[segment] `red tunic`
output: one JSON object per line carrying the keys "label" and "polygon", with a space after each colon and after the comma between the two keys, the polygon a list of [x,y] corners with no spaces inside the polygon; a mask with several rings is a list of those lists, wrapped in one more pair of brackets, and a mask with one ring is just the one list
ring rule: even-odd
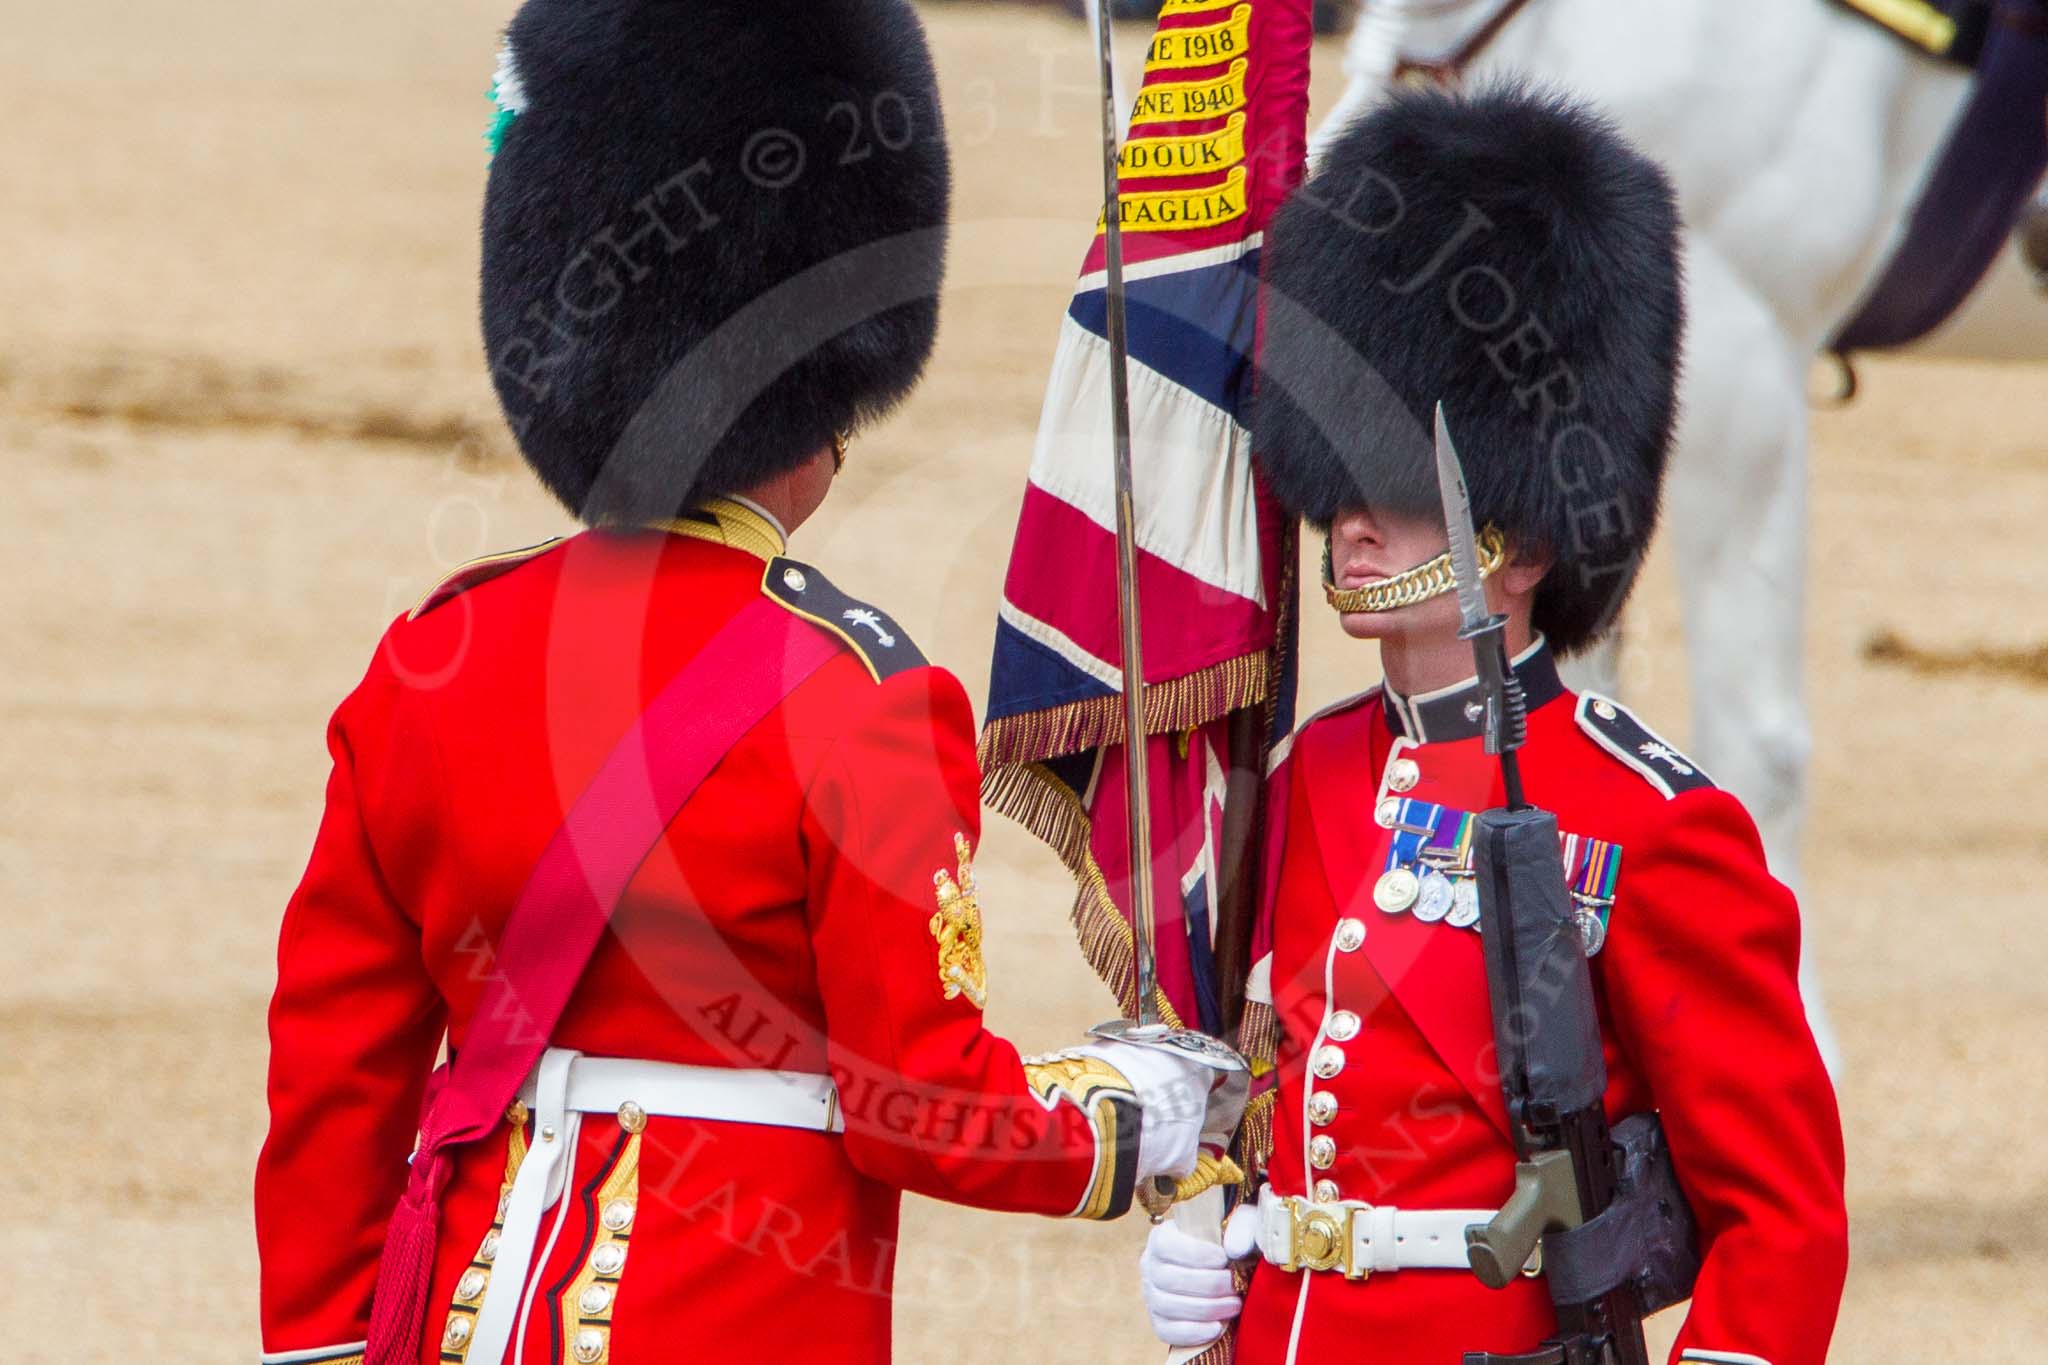
{"label": "red tunic", "polygon": [[[901,1191],[1002,1210],[1106,1216],[1128,1199],[1130,1150],[1102,1114],[1064,1102],[981,1022],[978,911],[961,853],[980,833],[974,717],[959,682],[923,660],[882,613],[837,602],[829,616],[850,645],[733,748],[689,802],[630,886],[552,1041],[587,1054],[709,1066],[827,1072],[839,1079],[845,1134],[654,1116],[623,1170],[629,1133],[609,1116],[586,1116],[551,1252],[536,1255],[535,1302],[521,1338],[528,1363],[571,1360],[578,1280],[603,1234],[600,1203],[637,1184],[630,1252],[610,1309],[606,1360],[625,1365],[674,1360],[680,1342],[704,1358],[876,1363],[889,1359],[891,1277]],[[360,1356],[386,1220],[404,1184],[425,1079],[444,1035],[459,1050],[506,911],[567,809],[645,704],[785,562],[773,527],[736,503],[668,533],[591,533],[466,575],[392,628],[329,730],[334,767],[312,860],[284,918],[271,1022],[270,1129],[256,1176],[265,1350],[288,1359],[348,1361]],[[443,1208],[424,1362],[462,1360],[442,1342],[456,1286],[489,1234],[510,1161],[535,1134],[510,1125],[460,1153]]]}
{"label": "red tunic", "polygon": [[[1741,806],[1611,703],[1564,694],[1545,651],[1520,666],[1537,698],[1521,760],[1529,800],[1556,813],[1563,831],[1619,845],[1621,863],[1606,943],[1591,963],[1603,1015],[1610,1119],[1660,1110],[1680,1177],[1701,1223],[1705,1267],[1673,1360],[1823,1365],[1847,1267],[1842,1144],[1834,1094],[1805,1021],[1796,982],[1800,922],[1793,895],[1768,874],[1755,829]],[[1283,1035],[1271,1178],[1278,1193],[1355,1200],[1419,1210],[1498,1207],[1512,1191],[1515,1160],[1497,1076],[1481,941],[1475,932],[1377,909],[1373,894],[1394,837],[1379,821],[1380,802],[1412,778],[1406,797],[1475,813],[1504,803],[1500,774],[1457,695],[1393,705],[1377,691],[1310,722],[1274,776],[1277,864],[1270,896],[1273,996]],[[1529,1279],[1492,1292],[1467,1271],[1404,1269],[1358,1281],[1258,1264],[1241,1323],[1241,1365],[1328,1361],[1456,1365],[1464,1351],[1528,1352],[1556,1327],[1545,1285]],[[1341,1009],[1360,1020],[1334,1077],[1311,1076],[1307,1048],[1327,1014]],[[1337,1101],[1333,1120],[1316,1125],[1306,1102],[1318,1090]],[[1334,1162],[1316,1170],[1308,1143],[1319,1134],[1334,1138]]]}

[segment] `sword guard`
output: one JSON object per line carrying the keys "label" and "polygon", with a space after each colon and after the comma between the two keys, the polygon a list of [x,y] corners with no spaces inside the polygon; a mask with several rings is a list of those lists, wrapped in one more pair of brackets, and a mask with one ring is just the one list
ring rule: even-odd
{"label": "sword guard", "polygon": [[1229,1074],[1249,1071],[1249,1064],[1239,1053],[1218,1039],[1193,1030],[1177,1029],[1162,1023],[1138,1023],[1124,1018],[1107,1022],[1089,1030],[1089,1036],[1107,1041],[1140,1046],[1171,1053],[1183,1060],[1195,1062],[1212,1070]]}
{"label": "sword guard", "polygon": [[[1219,1040],[1201,1033],[1160,1024],[1118,1019],[1090,1029],[1091,1038],[1166,1053],[1181,1062],[1215,1074],[1206,1093],[1201,1136],[1204,1147],[1220,1152],[1228,1147],[1237,1131],[1250,1093],[1250,1066],[1240,1054]],[[1155,1224],[1163,1222],[1179,1199],[1180,1181],[1166,1175],[1142,1183],[1136,1192],[1137,1200]]]}

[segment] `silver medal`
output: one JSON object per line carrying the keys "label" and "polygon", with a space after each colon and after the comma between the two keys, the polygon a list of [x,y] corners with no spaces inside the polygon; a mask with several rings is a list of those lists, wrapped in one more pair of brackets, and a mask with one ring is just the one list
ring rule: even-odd
{"label": "silver medal", "polygon": [[1413,911],[1417,919],[1429,923],[1442,922],[1452,911],[1455,899],[1455,891],[1450,879],[1440,871],[1432,869],[1422,875],[1418,898]]}
{"label": "silver medal", "polygon": [[1478,926],[1480,919],[1480,907],[1476,878],[1466,877],[1458,880],[1454,886],[1453,903],[1446,922],[1456,928],[1472,928]]}
{"label": "silver medal", "polygon": [[1414,904],[1420,892],[1419,882],[1414,873],[1405,868],[1395,868],[1385,873],[1376,884],[1374,894],[1375,903],[1386,914],[1399,914],[1408,911]]}
{"label": "silver medal", "polygon": [[1608,928],[1595,911],[1582,907],[1575,910],[1575,917],[1581,934],[1586,956],[1590,958],[1598,954],[1604,945]]}

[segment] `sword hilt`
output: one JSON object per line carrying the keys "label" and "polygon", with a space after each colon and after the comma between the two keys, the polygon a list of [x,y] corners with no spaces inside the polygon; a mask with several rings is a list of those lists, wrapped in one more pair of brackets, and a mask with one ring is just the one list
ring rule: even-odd
{"label": "sword hilt", "polygon": [[1162,1223],[1169,1217],[1176,1202],[1177,1192],[1177,1182],[1170,1177],[1156,1176],[1143,1183],[1137,1192],[1138,1201],[1154,1225]]}

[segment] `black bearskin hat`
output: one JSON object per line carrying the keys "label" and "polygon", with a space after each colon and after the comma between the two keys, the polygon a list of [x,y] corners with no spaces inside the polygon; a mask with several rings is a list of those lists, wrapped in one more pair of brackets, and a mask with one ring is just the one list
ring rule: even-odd
{"label": "black bearskin hat", "polygon": [[483,222],[482,324],[495,384],[524,455],[553,493],[592,525],[664,519],[704,497],[740,490],[795,468],[838,436],[889,411],[917,382],[935,341],[951,172],[934,69],[922,26],[909,0],[527,0],[511,23],[497,89],[501,112]]}
{"label": "black bearskin hat", "polygon": [[1678,214],[1669,181],[1601,119],[1560,97],[1509,85],[1470,95],[1405,91],[1351,125],[1331,146],[1319,171],[1278,213],[1267,235],[1268,317],[1254,419],[1255,449],[1269,485],[1285,506],[1324,527],[1345,507],[1376,506],[1415,515],[1441,509],[1432,455],[1434,407],[1443,402],[1467,477],[1477,523],[1497,526],[1519,550],[1548,553],[1556,563],[1538,591],[1533,623],[1561,653],[1583,649],[1612,625],[1632,585],[1654,526],[1675,416],[1683,318]]}

